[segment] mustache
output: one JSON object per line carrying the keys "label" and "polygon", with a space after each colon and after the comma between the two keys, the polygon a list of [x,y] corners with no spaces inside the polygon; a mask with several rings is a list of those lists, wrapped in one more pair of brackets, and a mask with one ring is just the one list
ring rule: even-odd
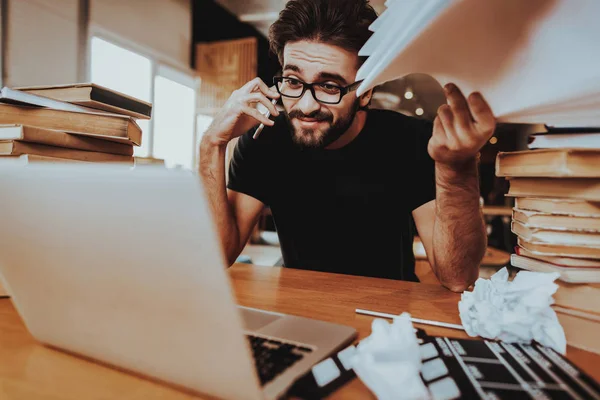
{"label": "mustache", "polygon": [[293,110],[288,113],[288,117],[291,119],[298,118],[302,118],[313,119],[321,121],[326,121],[333,122],[333,115],[329,113],[325,112],[321,110],[316,110],[308,114],[306,114],[299,110]]}

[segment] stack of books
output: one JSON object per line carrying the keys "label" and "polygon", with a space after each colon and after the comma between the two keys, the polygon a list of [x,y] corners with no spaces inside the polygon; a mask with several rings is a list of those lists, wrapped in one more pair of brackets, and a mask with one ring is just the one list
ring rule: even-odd
{"label": "stack of books", "polygon": [[83,84],[14,88],[4,87],[0,92],[0,164],[10,163],[25,164],[40,162],[94,162],[119,163],[134,166],[134,147],[142,144],[142,131],[136,120],[151,118],[151,104],[95,84]]}
{"label": "stack of books", "polygon": [[517,236],[518,245],[511,257],[511,264],[515,267],[538,272],[557,272],[561,275],[557,281],[559,288],[555,295],[554,308],[565,331],[568,343],[573,346],[600,353],[600,341],[594,336],[600,328],[600,145],[598,141],[600,133],[543,133],[533,135],[530,141],[529,150],[499,153],[496,160],[496,176],[508,178],[510,186],[508,196],[514,197],[511,229]]}

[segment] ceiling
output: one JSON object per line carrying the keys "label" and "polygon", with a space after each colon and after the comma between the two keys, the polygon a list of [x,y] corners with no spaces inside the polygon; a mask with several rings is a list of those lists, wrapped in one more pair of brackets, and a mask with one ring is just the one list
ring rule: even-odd
{"label": "ceiling", "polygon": [[[417,108],[423,108],[422,118],[433,119],[439,106],[445,103],[445,98],[441,87],[432,77],[422,74],[413,74],[379,86],[373,99],[372,107],[379,108],[393,109],[414,116]],[[235,15],[242,21],[254,26],[257,30],[267,36],[270,25],[277,19],[279,11],[283,9],[288,0],[215,0],[221,5]],[[385,8],[384,4],[386,0],[371,0],[371,4],[379,15]],[[406,99],[404,95],[407,90],[415,94],[412,99]]]}
{"label": "ceiling", "polygon": [[[285,6],[287,0],[215,0],[221,5],[237,16],[241,20],[254,26],[267,37],[269,27],[277,18],[278,14]],[[370,3],[379,15],[385,8],[384,6],[385,0],[371,0]]]}

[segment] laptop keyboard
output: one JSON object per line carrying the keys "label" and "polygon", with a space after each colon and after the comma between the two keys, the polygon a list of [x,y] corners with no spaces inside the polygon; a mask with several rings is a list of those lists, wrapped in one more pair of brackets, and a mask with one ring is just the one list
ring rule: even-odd
{"label": "laptop keyboard", "polygon": [[303,358],[305,354],[312,352],[310,348],[263,337],[247,334],[247,337],[251,346],[256,367],[260,380],[262,386],[272,381],[277,376]]}

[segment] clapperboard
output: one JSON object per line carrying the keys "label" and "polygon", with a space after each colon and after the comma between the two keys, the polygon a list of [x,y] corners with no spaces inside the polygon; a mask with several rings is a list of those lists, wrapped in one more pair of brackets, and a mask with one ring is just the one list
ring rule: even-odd
{"label": "clapperboard", "polygon": [[[600,385],[592,378],[560,354],[549,348],[536,344],[526,345],[474,339],[458,339],[427,335],[423,329],[416,329],[417,335],[420,345],[422,360],[421,378],[429,390],[434,400],[466,399],[508,399],[512,400],[527,399],[600,399]],[[326,397],[356,376],[348,363],[356,347],[351,346],[314,366],[312,370],[296,383],[290,393],[303,399],[318,399]]]}
{"label": "clapperboard", "polygon": [[421,374],[434,399],[470,399],[474,398],[497,399],[600,399],[600,386],[596,381],[554,350],[537,344],[527,345],[506,343],[486,340],[466,339],[458,339],[428,336],[423,333],[419,333],[423,363]]}

